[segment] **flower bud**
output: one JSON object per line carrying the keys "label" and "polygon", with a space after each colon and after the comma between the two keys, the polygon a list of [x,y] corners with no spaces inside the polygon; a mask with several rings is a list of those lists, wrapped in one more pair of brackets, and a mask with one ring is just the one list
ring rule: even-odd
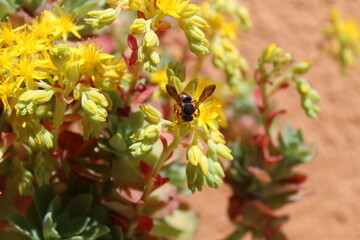
{"label": "flower bud", "polygon": [[197,165],[200,161],[201,157],[204,156],[204,155],[201,149],[198,145],[193,145],[189,147],[187,151],[187,158],[192,165],[197,166]]}
{"label": "flower bud", "polygon": [[188,184],[194,184],[197,178],[198,173],[197,166],[195,166],[190,163],[189,162],[186,166],[186,172]]}
{"label": "flower bud", "polygon": [[301,74],[305,74],[311,67],[311,62],[309,61],[304,61],[300,63],[295,65],[292,69],[293,73],[303,75]]}
{"label": "flower bud", "polygon": [[144,36],[144,42],[146,47],[150,48],[154,47],[158,47],[160,43],[159,44],[159,39],[157,35],[153,30],[149,29],[148,32],[147,30]]}
{"label": "flower bud", "polygon": [[145,117],[144,118],[148,123],[153,124],[158,124],[161,120],[161,114],[156,108],[151,105],[143,105],[139,107],[142,113],[143,113]]}
{"label": "flower bud", "polygon": [[184,19],[189,18],[194,16],[200,8],[197,6],[193,4],[188,4],[186,5],[180,9],[179,13],[180,17]]}
{"label": "flower bud", "polygon": [[97,10],[91,11],[87,14],[90,18],[83,19],[94,28],[103,28],[103,27],[112,23],[120,13],[121,9],[122,8],[118,6],[116,9],[110,8],[103,10]]}
{"label": "flower bud", "polygon": [[56,45],[50,50],[50,58],[53,64],[60,70],[65,70],[66,62],[70,60],[72,54],[69,47],[65,44],[60,43]]}
{"label": "flower bud", "polygon": [[130,29],[133,34],[141,34],[145,33],[146,29],[149,24],[145,19],[141,18],[140,19],[136,19],[131,26]]}
{"label": "flower bud", "polygon": [[209,169],[208,160],[205,155],[202,155],[199,161],[199,165],[203,174],[206,176],[208,175]]}

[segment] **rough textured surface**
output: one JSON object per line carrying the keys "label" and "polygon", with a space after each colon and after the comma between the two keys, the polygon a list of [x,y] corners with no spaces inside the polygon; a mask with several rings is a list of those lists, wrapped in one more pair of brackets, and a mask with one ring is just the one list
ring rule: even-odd
{"label": "rough textured surface", "polygon": [[[360,76],[360,67],[350,70],[345,78],[341,76],[337,63],[331,59],[324,59],[315,63],[312,69],[306,76],[310,83],[318,90],[322,97],[321,107],[322,111],[317,120],[308,119],[300,108],[299,99],[295,91],[284,94],[278,97],[278,104],[288,110],[285,121],[291,122],[294,127],[303,128],[306,141],[316,143],[319,149],[318,155],[314,161],[297,169],[308,175],[307,188],[312,194],[302,201],[282,209],[281,213],[290,214],[291,220],[283,227],[290,240],[317,240],[321,239],[334,240],[344,239],[349,240],[360,239],[360,231],[358,227],[360,219],[360,204],[358,200],[360,193],[360,166],[359,155],[360,133],[358,125],[360,118]],[[274,0],[264,1],[240,0],[244,5],[248,7],[254,24],[250,32],[241,36],[241,48],[243,53],[249,61],[254,64],[261,50],[269,43],[276,43],[287,51],[293,53],[296,60],[311,59],[315,57],[317,44],[321,41],[323,25],[327,18],[329,9],[334,6],[338,6],[346,16],[354,16],[360,23],[360,0],[349,1],[337,0],[313,0],[309,1],[291,0]],[[219,191],[207,188],[202,192],[186,198],[193,208],[198,210],[202,218],[201,226],[195,239],[217,240],[222,239],[230,233],[233,228],[226,217],[227,198],[231,195],[230,191],[226,186],[222,186]]]}

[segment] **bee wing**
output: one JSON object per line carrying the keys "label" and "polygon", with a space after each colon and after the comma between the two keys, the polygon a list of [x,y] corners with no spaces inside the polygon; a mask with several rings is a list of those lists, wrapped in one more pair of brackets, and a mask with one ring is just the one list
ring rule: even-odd
{"label": "bee wing", "polygon": [[195,108],[196,108],[209,97],[212,95],[215,90],[216,86],[217,85],[209,85],[207,86],[206,86],[201,95],[196,103]]}
{"label": "bee wing", "polygon": [[176,101],[178,105],[182,108],[182,103],[180,98],[176,89],[173,85],[167,84],[166,87],[166,89],[169,95]]}

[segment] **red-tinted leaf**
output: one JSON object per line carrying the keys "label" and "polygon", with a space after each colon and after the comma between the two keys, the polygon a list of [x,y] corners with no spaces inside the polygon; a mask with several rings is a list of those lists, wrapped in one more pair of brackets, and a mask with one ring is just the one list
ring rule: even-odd
{"label": "red-tinted leaf", "polygon": [[272,217],[276,217],[275,213],[267,206],[258,200],[251,200],[254,205],[263,212],[267,214],[268,216]]}
{"label": "red-tinted leaf", "polygon": [[160,139],[162,143],[163,147],[163,152],[167,149],[168,145],[167,139],[165,138],[166,137],[161,134],[160,135]]}
{"label": "red-tinted leaf", "polygon": [[145,92],[144,90],[141,94],[140,92],[131,103],[131,107],[134,107],[139,105],[145,101],[145,100],[149,98],[153,91],[154,91],[159,87],[157,86],[147,86]]}
{"label": "red-tinted leaf", "polygon": [[6,149],[10,147],[16,139],[17,137],[16,133],[10,132],[0,132],[1,140],[1,144],[4,149]]}
{"label": "red-tinted leaf", "polygon": [[147,183],[148,182],[150,178],[152,173],[152,169],[148,164],[143,161],[140,161],[139,165],[141,174],[143,179],[144,179],[145,183]]}
{"label": "red-tinted leaf", "polygon": [[72,170],[76,173],[81,176],[92,180],[98,182],[103,183],[109,180],[109,176],[105,175],[100,172],[96,172],[95,170],[91,168],[91,165],[82,165],[74,163],[71,163],[70,165]]}
{"label": "red-tinted leaf", "polygon": [[[57,82],[56,84],[55,82],[54,87],[57,88],[64,90],[65,88],[65,86],[61,87]],[[60,93],[60,95],[61,95],[61,94]]]}
{"label": "red-tinted leaf", "polygon": [[300,183],[304,182],[307,178],[307,176],[302,174],[298,174],[298,173],[293,176],[294,177],[283,179],[280,181],[283,183]]}
{"label": "red-tinted leaf", "polygon": [[281,154],[277,154],[279,155],[271,156],[269,155],[265,157],[265,160],[270,163],[276,163],[282,160],[283,159],[283,155]]}
{"label": "red-tinted leaf", "polygon": [[44,126],[45,129],[50,131],[54,129],[53,124],[53,122],[51,121],[46,120],[42,120],[41,119],[40,124]]}
{"label": "red-tinted leaf", "polygon": [[278,85],[275,89],[271,91],[269,95],[271,96],[273,95],[280,90],[285,89],[289,86],[289,83],[287,82],[282,82],[282,83]]}
{"label": "red-tinted leaf", "polygon": [[253,94],[256,106],[257,106],[260,112],[263,112],[264,110],[264,106],[262,98],[261,90],[259,86],[256,86],[253,91]]}
{"label": "red-tinted leaf", "polygon": [[119,106],[117,109],[117,111],[120,115],[124,117],[128,117],[131,111],[131,110],[130,106]]}
{"label": "red-tinted leaf", "polygon": [[[137,13],[137,17],[140,18],[146,19],[145,14],[143,12],[139,11]],[[154,2],[155,2],[155,1],[154,0]]]}
{"label": "red-tinted leaf", "polygon": [[168,22],[164,21],[161,21],[159,25],[158,23],[156,26],[159,30],[164,31],[171,28],[171,26]]}
{"label": "red-tinted leaf", "polygon": [[243,202],[240,197],[234,195],[230,197],[229,201],[228,214],[231,221],[235,221],[239,219],[240,217],[243,205]]}
{"label": "red-tinted leaf", "polygon": [[153,185],[152,191],[153,191],[158,188],[165,184],[166,183],[171,179],[166,177],[166,178],[161,177],[161,176],[159,173],[156,177],[152,177],[153,183],[154,181],[154,187]]}
{"label": "red-tinted leaf", "polygon": [[121,216],[121,215],[111,211],[109,213],[110,219],[111,217],[112,223],[113,225],[117,225],[120,226],[126,230],[127,230],[127,229],[129,225],[129,219],[127,217]]}
{"label": "red-tinted leaf", "polygon": [[129,61],[129,65],[130,67],[135,65],[138,61],[138,50],[136,50],[138,49],[134,50],[131,54]]}
{"label": "red-tinted leaf", "polygon": [[122,56],[127,66],[131,65],[130,64],[130,60],[127,56],[122,53]]}
{"label": "red-tinted leaf", "polygon": [[144,203],[141,199],[143,195],[143,191],[138,189],[130,188],[117,188],[116,191],[121,197],[130,202],[136,204],[144,204]]}
{"label": "red-tinted leaf", "polygon": [[146,90],[146,86],[144,84],[140,83],[136,86],[136,90],[141,93],[145,91]]}
{"label": "red-tinted leaf", "polygon": [[138,49],[137,41],[135,37],[133,36],[135,35],[129,34],[128,36],[128,40],[127,38],[129,48],[134,51]]}
{"label": "red-tinted leaf", "polygon": [[286,113],[286,110],[282,109],[278,110],[275,110],[268,115],[267,124],[268,126],[271,125],[271,124],[275,117],[277,117],[279,115]]}
{"label": "red-tinted leaf", "polygon": [[62,153],[62,149],[56,149],[58,150],[51,149],[50,151],[50,155],[55,158],[56,158],[60,157]]}
{"label": "red-tinted leaf", "polygon": [[135,232],[139,232],[145,230],[149,234],[153,227],[153,222],[151,218],[147,216],[139,216],[136,220],[137,226]]}
{"label": "red-tinted leaf", "polygon": [[63,121],[66,122],[73,122],[77,121],[82,120],[82,116],[78,114],[74,113],[70,113],[72,114],[68,114],[64,115]]}
{"label": "red-tinted leaf", "polygon": [[248,166],[248,170],[259,182],[264,183],[270,183],[272,181],[270,176],[267,172],[262,169],[258,168],[259,167]]}

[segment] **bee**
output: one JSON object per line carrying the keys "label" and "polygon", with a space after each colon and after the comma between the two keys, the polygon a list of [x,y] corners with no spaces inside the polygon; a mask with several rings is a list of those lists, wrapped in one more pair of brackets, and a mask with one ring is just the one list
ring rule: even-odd
{"label": "bee", "polygon": [[[167,84],[166,89],[169,95],[176,101],[175,110],[174,110],[176,114],[181,115],[181,119],[185,122],[189,122],[199,115],[200,112],[198,108],[199,105],[212,95],[215,90],[216,86],[217,85],[209,85],[205,87],[201,95],[198,100],[194,99],[191,95],[185,92],[182,92],[178,93],[173,85]],[[194,111],[198,111],[197,115]]]}

